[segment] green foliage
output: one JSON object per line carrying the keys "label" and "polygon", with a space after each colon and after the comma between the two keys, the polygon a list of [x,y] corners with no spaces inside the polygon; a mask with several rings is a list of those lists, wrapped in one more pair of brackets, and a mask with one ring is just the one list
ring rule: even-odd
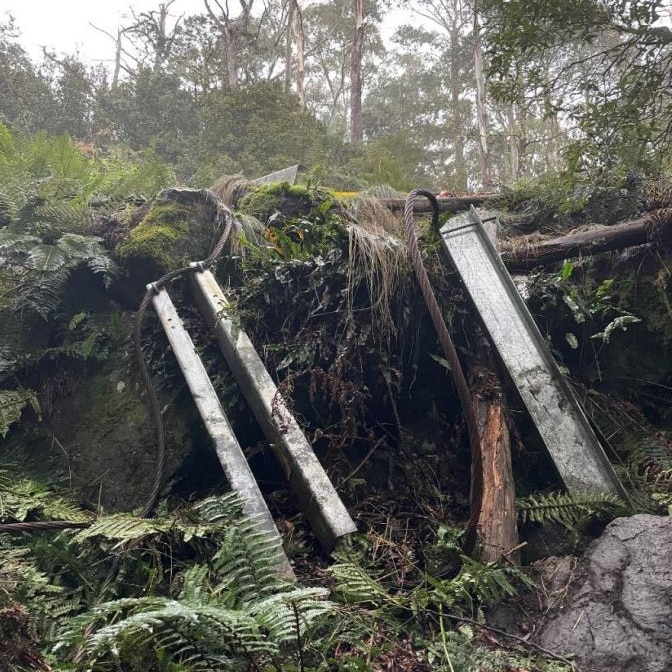
{"label": "green foliage", "polygon": [[[482,607],[518,593],[521,588],[528,589],[533,585],[524,572],[512,566],[482,563],[460,555],[459,538],[461,530],[440,526],[433,543],[424,549],[424,555],[449,554],[453,570],[450,578],[437,573],[428,565],[417,583],[405,574],[405,586],[394,585],[392,576],[383,574],[383,568],[366,557],[368,548],[342,550],[337,553],[337,563],[329,569],[334,581],[334,593],[348,605],[349,615],[347,627],[342,623],[335,636],[349,646],[349,653],[341,657],[339,669],[377,669],[377,655],[383,660],[394,660],[395,650],[406,638],[413,642],[412,655],[416,665],[428,665],[429,669],[448,672],[473,670],[506,671],[512,669],[535,669],[550,672],[569,672],[571,665],[556,661],[547,661],[519,650],[493,649],[483,645],[483,639],[476,636],[483,622]],[[373,666],[357,667],[355,661],[365,657],[373,662]],[[377,644],[367,647],[361,645],[366,639]],[[395,553],[391,545],[386,551]]]}
{"label": "green foliage", "polygon": [[619,221],[637,216],[640,212],[646,186],[642,176],[630,167],[624,174],[592,175],[582,175],[570,172],[548,173],[536,179],[517,180],[499,199],[500,207],[521,214],[525,223],[519,227],[522,233],[535,232],[558,234],[585,223],[613,224]]}
{"label": "green foliage", "polygon": [[[0,225],[9,223],[30,224],[37,218],[48,222],[56,213],[59,225],[72,232],[81,232],[82,220],[87,220],[88,214],[85,209],[93,199],[98,202],[118,202],[132,194],[151,196],[164,187],[174,182],[174,173],[151,146],[138,153],[117,149],[112,150],[107,156],[99,152],[87,153],[86,147],[76,143],[66,134],[51,136],[44,131],[28,137],[11,131],[0,122]],[[64,206],[71,208],[70,214],[77,213],[79,221],[64,221]],[[46,205],[47,209],[36,213],[36,209]]]}
{"label": "green foliage", "polygon": [[30,479],[19,478],[7,471],[0,471],[0,519],[4,522],[22,522],[28,520],[66,520],[74,522],[84,522],[90,519],[75,505],[68,499],[57,494],[51,489],[42,484]]}
{"label": "green foliage", "polygon": [[12,310],[31,311],[46,319],[57,309],[62,299],[65,286],[72,272],[81,266],[85,266],[100,277],[105,286],[109,286],[116,272],[116,265],[101,245],[101,239],[72,233],[65,233],[54,239],[50,238],[50,229],[35,225],[30,232],[16,230],[16,225],[0,230],[0,263],[5,265],[5,273],[12,272],[14,283],[14,297],[9,306]]}
{"label": "green foliage", "polygon": [[332,606],[325,600],[326,590],[319,588],[300,588],[279,579],[277,575],[278,544],[251,521],[241,517],[239,499],[231,495],[203,501],[188,522],[172,519],[145,521],[125,515],[103,518],[92,527],[77,534],[72,541],[82,544],[94,539],[116,541],[115,548],[146,547],[151,537],[153,546],[161,539],[178,531],[185,541],[214,536],[218,547],[206,564],[193,564],[184,568],[179,581],[181,587],[176,599],[160,595],[127,597],[100,604],[68,622],[62,630],[54,650],[59,653],[80,646],[87,663],[98,669],[163,669],[161,661],[170,660],[184,670],[261,669],[272,661],[291,660],[295,651]]}
{"label": "green foliage", "polygon": [[101,155],[93,164],[83,194],[89,201],[98,201],[114,203],[127,199],[132,196],[142,198],[149,198],[176,182],[175,171],[157,152],[153,144],[136,152],[116,147],[111,149],[109,155]]}
{"label": "green foliage", "polygon": [[601,359],[627,342],[625,336],[615,336],[628,331],[629,327],[641,323],[642,319],[634,315],[625,307],[621,297],[622,288],[629,282],[628,278],[593,277],[589,269],[567,260],[558,273],[539,273],[531,276],[529,304],[532,310],[543,318],[549,315],[549,322],[553,324],[552,343],[570,366],[579,361],[586,372],[598,378],[602,376]]}
{"label": "green foliage", "polygon": [[624,514],[628,511],[623,503],[613,495],[605,494],[585,494],[548,493],[544,494],[532,495],[517,499],[516,503],[521,522],[535,522],[543,524],[550,522],[561,524],[569,529],[574,529],[590,518],[601,517],[607,517],[612,518],[619,514]]}
{"label": "green foliage", "polygon": [[[441,627],[439,636],[426,643],[426,653],[428,662],[433,672],[509,672],[513,670],[534,670],[538,672],[572,672],[575,668],[571,661],[563,662],[556,659],[545,660],[521,650],[490,649],[479,642],[478,627],[465,623],[452,630]],[[443,619],[439,624],[443,626]]]}
{"label": "green foliage", "polygon": [[427,185],[428,181],[427,176],[421,176],[419,181],[415,173],[419,166],[427,161],[424,151],[413,138],[406,132],[400,131],[392,135],[373,140],[361,148],[360,152],[351,159],[347,166],[347,171],[363,180],[367,185],[372,186],[384,184],[403,191],[409,191],[414,187]]}
{"label": "green foliage", "polygon": [[4,390],[0,389],[0,438],[4,438],[9,430],[9,426],[20,419],[23,411],[26,407],[31,407],[39,416],[40,410],[39,402],[34,390]]}
{"label": "green foliage", "polygon": [[487,0],[480,8],[487,18],[491,78],[498,80],[492,90],[499,99],[508,102],[530,97],[550,115],[559,113],[574,126],[576,140],[568,155],[571,170],[602,172],[617,169],[650,168],[657,158],[665,156],[670,140],[669,110],[672,105],[665,81],[671,58],[672,31],[660,24],[660,17],[665,16],[666,6],[662,0],[625,3],[618,0],[564,0],[560,2],[545,0],[503,2],[499,0]]}
{"label": "green foliage", "polygon": [[210,93],[203,109],[203,147],[208,155],[219,153],[229,156],[235,163],[235,171],[243,170],[254,178],[297,163],[311,165],[321,152],[322,137],[325,131],[311,114],[300,109],[297,99],[293,95],[283,92],[281,85],[275,82],[258,82],[232,91],[221,91]]}

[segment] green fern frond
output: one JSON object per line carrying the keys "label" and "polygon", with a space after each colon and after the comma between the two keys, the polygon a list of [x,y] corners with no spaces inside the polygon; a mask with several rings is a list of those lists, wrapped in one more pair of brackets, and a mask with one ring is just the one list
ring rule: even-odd
{"label": "green fern frond", "polygon": [[34,213],[36,218],[49,224],[62,231],[85,231],[94,219],[94,214],[92,210],[84,205],[65,202],[51,202],[35,208]]}
{"label": "green fern frond", "polygon": [[[27,343],[24,316],[10,310],[0,310],[0,375],[13,371],[25,357],[27,352],[30,348],[30,344]],[[13,298],[14,292],[11,293]]]}
{"label": "green fern frond", "polygon": [[195,505],[195,510],[198,512],[201,519],[210,523],[226,524],[240,519],[242,514],[242,503],[239,497],[233,492],[219,496],[211,497],[203,500]]}
{"label": "green fern frond", "polygon": [[[309,629],[313,623],[331,611],[334,605],[326,600],[328,590],[321,588],[299,588],[275,594],[265,599],[250,603],[249,611],[263,631],[267,631],[272,639],[279,644],[297,641],[304,631]],[[297,616],[300,628],[302,632],[297,633]]]}
{"label": "green fern frond", "polygon": [[[128,545],[145,543],[150,549],[175,545],[164,541],[207,534],[217,541],[218,549],[206,564],[197,564],[182,570],[176,583],[181,585],[178,599],[163,597],[127,597],[97,605],[84,614],[70,618],[62,625],[54,651],[61,656],[81,647],[85,654],[84,664],[96,670],[157,669],[161,660],[170,660],[184,670],[263,669],[273,661],[292,655],[291,650],[315,630],[334,607],[323,588],[301,588],[278,579],[275,570],[277,544],[253,522],[242,516],[240,498],[233,494],[207,500],[196,507],[195,513],[185,509],[176,517],[146,520],[123,514],[101,517],[92,527],[68,537],[82,542],[92,538],[112,539]],[[124,581],[121,572],[115,581]],[[122,563],[134,552],[129,550]]]}
{"label": "green fern frond", "polygon": [[440,579],[427,575],[425,582],[413,591],[412,600],[417,607],[424,609],[430,604],[445,607],[453,613],[467,612],[472,614],[474,607],[484,604],[494,604],[506,597],[517,595],[520,585],[530,587],[532,583],[528,576],[517,567],[499,565],[495,563],[484,563],[465,556],[461,556],[462,566],[456,577],[449,579]]}
{"label": "green fern frond", "polygon": [[154,537],[166,532],[171,528],[172,521],[168,520],[139,518],[133,514],[119,513],[99,517],[90,527],[77,532],[74,536],[75,542],[81,542],[94,537],[102,537],[106,539],[118,541],[113,548],[117,548],[128,543],[135,545],[150,537]]}
{"label": "green fern frond", "polygon": [[639,471],[653,469],[668,470],[672,469],[672,453],[669,447],[660,444],[639,442],[631,452],[629,461],[632,468]]}
{"label": "green fern frond", "polygon": [[31,407],[39,415],[41,410],[37,396],[34,390],[21,389],[15,390],[0,389],[0,438],[4,438],[9,430],[10,425],[20,420],[23,410],[27,407]]}
{"label": "green fern frond", "polygon": [[60,302],[65,285],[72,272],[81,265],[85,265],[95,274],[100,275],[107,287],[117,272],[117,266],[101,245],[99,238],[70,233],[65,233],[52,242],[43,242],[41,238],[22,232],[4,229],[0,232],[0,264],[13,271],[16,277],[16,289],[14,299],[11,305],[17,310],[31,310],[45,318],[56,309]]}
{"label": "green fern frond", "polygon": [[214,590],[223,597],[227,606],[235,606],[253,601],[282,589],[286,584],[277,579],[277,568],[282,550],[279,541],[259,528],[255,522],[243,519],[238,526],[225,530],[220,540],[220,549],[213,559],[214,570],[220,581]]}
{"label": "green fern frond", "polygon": [[4,471],[0,473],[2,477],[0,483],[0,518],[7,522],[21,522],[28,519],[47,520],[69,520],[75,522],[85,522],[89,520],[88,516],[75,504],[64,497],[60,496],[45,486],[32,480],[13,478],[8,472]]}
{"label": "green fern frond", "polygon": [[219,662],[224,658],[234,665],[234,669],[254,655],[276,655],[284,645],[297,642],[299,635],[296,631],[297,613],[301,629],[308,630],[314,622],[328,612],[332,605],[323,599],[326,593],[324,589],[299,589],[263,600],[244,610],[228,609],[215,604],[158,598],[125,598],[97,606],[89,613],[74,619],[60,638],[64,645],[71,646],[81,641],[81,632],[90,631],[93,624],[110,623],[97,628],[86,640],[85,647],[90,662],[96,662],[96,669],[101,669],[109,655],[121,663],[132,655],[148,661],[156,657],[157,648],[169,653],[172,659],[188,661],[190,668],[195,665],[207,666]]}
{"label": "green fern frond", "polygon": [[592,515],[603,514],[614,510],[621,502],[613,495],[605,493],[601,494],[586,494],[548,493],[539,495],[532,495],[517,500],[517,506],[520,518],[523,523],[528,521],[540,523],[555,522],[570,528],[575,526],[578,522]]}
{"label": "green fern frond", "polygon": [[[227,606],[235,606],[273,593],[289,585],[277,579],[277,566],[281,558],[282,550],[279,541],[260,529],[256,521],[242,516],[242,504],[236,493],[229,493],[223,496],[210,498],[198,504],[196,509],[203,524],[214,526],[218,529],[220,548],[213,558],[213,571],[217,578],[216,593],[223,597]],[[184,528],[185,534],[194,534],[199,526]]]}
{"label": "green fern frond", "polygon": [[0,565],[0,605],[8,601],[22,603],[30,607],[35,616],[67,612],[71,613],[72,601],[63,599],[64,590],[60,587],[54,586],[47,575],[38,569],[27,548],[16,546],[16,542],[5,535],[0,535],[0,551],[2,558]]}
{"label": "green fern frond", "polygon": [[335,592],[339,594],[349,603],[367,603],[377,607],[386,604],[396,604],[397,602],[384,587],[363,568],[355,563],[344,561],[340,561],[328,569],[336,581]]}
{"label": "green fern frond", "polygon": [[208,579],[209,570],[207,566],[203,565],[195,565],[187,570],[183,577],[183,582],[179,597],[180,600],[190,603],[198,603],[205,602],[206,598],[204,594],[209,592]]}
{"label": "green fern frond", "polygon": [[[250,658],[253,654],[277,652],[277,644],[264,636],[254,618],[243,612],[210,607],[189,605],[173,600],[163,599],[147,610],[148,604],[139,601],[131,612],[125,614],[114,623],[102,628],[90,637],[86,645],[87,652],[93,662],[111,653],[121,662],[128,657],[141,655],[146,659],[151,659],[156,648],[160,648],[182,659],[187,658],[191,666],[197,661],[207,665],[212,654],[224,654],[231,657]],[[95,610],[100,617],[102,610]],[[112,603],[110,607],[114,609],[116,605]],[[148,603],[157,603],[151,599]]]}

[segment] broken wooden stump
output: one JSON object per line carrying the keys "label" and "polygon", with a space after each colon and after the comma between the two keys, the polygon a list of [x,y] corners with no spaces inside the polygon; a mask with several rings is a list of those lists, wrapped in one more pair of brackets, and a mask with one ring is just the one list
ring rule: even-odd
{"label": "broken wooden stump", "polygon": [[[482,332],[480,325],[475,324],[475,330],[479,335],[474,355],[474,361],[468,366],[468,375],[480,438],[481,456],[481,497],[478,524],[478,550],[480,559],[486,563],[506,559],[514,564],[519,564],[517,518],[515,491],[510,445],[510,427],[499,367],[491,346]],[[494,246],[497,242],[497,228],[492,213],[480,212],[486,235]]]}
{"label": "broken wooden stump", "polygon": [[505,400],[492,357],[488,357],[488,364],[480,363],[470,368],[469,375],[480,437],[482,464],[482,488],[480,514],[478,524],[478,543],[480,559],[485,562],[497,561],[505,558],[516,564],[520,559],[516,551],[518,544],[517,517],[515,501],[515,489],[510,448],[510,431]]}

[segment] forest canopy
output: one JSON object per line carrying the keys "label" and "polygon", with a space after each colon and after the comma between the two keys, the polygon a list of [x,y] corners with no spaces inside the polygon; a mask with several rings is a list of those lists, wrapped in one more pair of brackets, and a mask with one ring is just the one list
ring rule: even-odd
{"label": "forest canopy", "polygon": [[[402,4],[392,13],[409,12],[419,20],[400,27],[384,41],[380,30],[388,31],[390,9],[372,2],[361,8],[341,0],[335,3],[268,2],[263,10],[245,2],[229,7],[205,3],[202,14],[178,15],[169,1],[148,12],[132,12],[121,26],[101,28],[100,39],[109,41],[112,67],[92,66],[73,54],[56,54],[46,48],[40,63],[30,59],[21,44],[21,28],[6,14],[0,25],[0,88],[13,92],[0,100],[0,120],[22,132],[66,133],[99,152],[121,147],[140,152],[151,146],[185,184],[205,186],[221,174],[241,172],[254,176],[298,162],[347,189],[382,182],[400,188],[432,186],[464,192],[485,183],[479,138],[486,137],[493,182],[505,184],[554,171],[655,171],[664,168],[669,132],[670,29],[667,24],[667,6],[661,0],[627,3],[578,0],[519,2],[484,1],[473,7],[459,0],[421,0]],[[484,55],[489,90],[479,94],[473,75],[475,52]],[[362,137],[352,140],[353,106],[362,128]],[[483,108],[487,125],[482,131],[476,110]],[[363,18],[360,41],[351,28]]]}

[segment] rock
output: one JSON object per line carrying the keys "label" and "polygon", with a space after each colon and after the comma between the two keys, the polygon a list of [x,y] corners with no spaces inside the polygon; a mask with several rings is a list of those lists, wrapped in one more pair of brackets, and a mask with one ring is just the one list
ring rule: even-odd
{"label": "rock", "polygon": [[[605,530],[602,536],[590,545],[575,575],[574,586],[567,591],[572,572],[569,564],[555,561],[552,576],[547,576],[545,593],[549,618],[541,627],[534,639],[543,646],[555,652],[574,655],[580,672],[669,672],[672,668],[672,527],[672,519],[647,514],[614,520]],[[569,593],[561,605],[556,605],[558,594]]]}

